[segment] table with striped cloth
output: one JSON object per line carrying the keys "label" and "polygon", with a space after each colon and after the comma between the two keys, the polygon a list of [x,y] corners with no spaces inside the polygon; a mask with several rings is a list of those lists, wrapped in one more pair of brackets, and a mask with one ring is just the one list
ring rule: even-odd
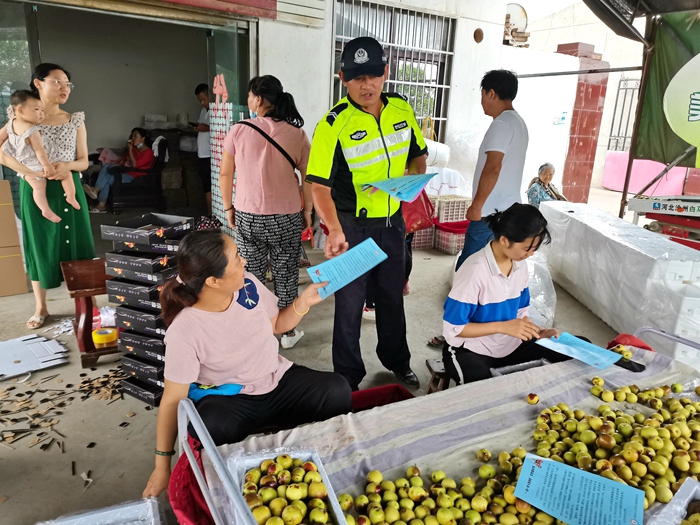
{"label": "table with striped cloth", "polygon": [[[699,384],[697,371],[664,355],[638,350],[632,359],[647,366],[645,372],[633,373],[616,366],[601,371],[577,361],[569,361],[506,375],[381,407],[264,436],[252,436],[240,443],[218,447],[223,459],[243,448],[248,452],[285,447],[307,446],[317,448],[336,494],[348,492],[354,496],[364,492],[365,476],[372,469],[381,470],[386,480],[404,477],[408,466],[417,465],[425,481],[433,470],[444,470],[448,477],[458,480],[465,476],[477,477],[478,461],[475,454],[479,448],[488,448],[495,458],[500,451],[522,446],[531,453],[537,449],[532,436],[538,411],[564,401],[572,409],[581,408],[588,414],[596,413],[602,401],[590,394],[591,378],[597,375],[605,379],[605,388],[613,390],[619,387],[635,384],[642,389],[676,383],[683,383],[690,399],[698,399],[692,389]],[[206,477],[218,507],[225,505],[226,496],[207,456],[203,454]],[[651,415],[652,409],[640,404],[620,403],[613,401],[609,406],[633,414],[639,412]],[[527,404],[526,395],[531,392],[539,395],[540,403],[535,406]],[[655,504],[646,513],[647,520],[661,508],[661,504]]]}

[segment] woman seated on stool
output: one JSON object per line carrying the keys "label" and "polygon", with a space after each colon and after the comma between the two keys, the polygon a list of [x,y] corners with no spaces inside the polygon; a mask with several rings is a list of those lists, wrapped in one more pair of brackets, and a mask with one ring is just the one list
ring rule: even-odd
{"label": "woman seated on stool", "polygon": [[249,435],[271,426],[291,428],[305,423],[324,420],[351,411],[351,390],[345,379],[338,374],[318,371],[294,364],[278,353],[279,344],[274,334],[284,333],[294,328],[311,307],[321,301],[318,290],[327,283],[309,285],[289,307],[278,310],[278,298],[245,269],[246,261],[240,256],[236,242],[220,232],[200,231],[187,235],[180,244],[177,257],[179,276],[165,284],[160,296],[164,320],[169,327],[165,338],[167,357],[165,367],[165,386],[157,419],[155,468],[143,493],[144,497],[157,496],[168,486],[171,471],[170,463],[177,432],[177,408],[180,401],[189,395],[216,445],[239,442]]}
{"label": "woman seated on stool", "polygon": [[532,179],[528,186],[527,193],[529,205],[530,204],[539,208],[541,202],[555,200],[568,201],[557,189],[551,182],[555,171],[554,166],[550,163],[544,163],[538,170],[538,176]]}
{"label": "woman seated on stool", "polygon": [[531,205],[515,203],[504,212],[498,212],[486,219],[495,237],[485,248],[468,258],[456,273],[452,287],[444,306],[443,333],[446,341],[443,350],[443,360],[446,372],[458,385],[492,377],[492,369],[543,359],[551,363],[571,359],[534,343],[537,339],[558,336],[559,332],[554,329],[543,329],[535,325],[528,316],[528,308],[530,304],[528,267],[525,260],[534,254],[541,244],[550,242],[547,222],[538,209]]}
{"label": "woman seated on stool", "polygon": [[[98,176],[94,187],[82,184],[86,194],[93,199],[98,200],[98,204],[89,210],[93,213],[104,213],[110,189],[115,181],[115,175],[110,173],[110,168],[115,165],[120,165],[147,171],[153,166],[155,159],[153,151],[147,142],[147,131],[142,128],[134,128],[127,143],[127,151],[118,164],[104,164]],[[125,171],[119,174],[122,183],[130,183],[136,178],[146,175],[146,173]]]}

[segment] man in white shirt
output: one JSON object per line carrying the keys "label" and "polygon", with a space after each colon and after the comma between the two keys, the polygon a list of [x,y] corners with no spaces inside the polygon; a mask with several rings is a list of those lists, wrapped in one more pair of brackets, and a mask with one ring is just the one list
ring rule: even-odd
{"label": "man in white shirt", "polygon": [[203,107],[200,113],[197,126],[193,126],[194,130],[198,132],[197,142],[198,150],[198,159],[197,170],[202,182],[207,204],[209,214],[211,215],[211,174],[210,159],[211,155],[210,150],[210,134],[209,105],[210,101],[209,96],[209,85],[202,83],[197,86],[195,90],[195,95]]}
{"label": "man in white shirt", "polygon": [[514,73],[504,70],[494,70],[486,73],[481,82],[481,104],[485,114],[494,119],[486,133],[479,149],[478,159],[474,177],[472,203],[467,212],[466,218],[471,221],[466,233],[464,247],[456,265],[457,270],[469,256],[484,248],[493,237],[492,232],[482,219],[496,212],[508,209],[512,204],[521,202],[521,187],[525,160],[529,137],[527,127],[520,115],[514,109],[512,103],[518,92],[518,79]]}

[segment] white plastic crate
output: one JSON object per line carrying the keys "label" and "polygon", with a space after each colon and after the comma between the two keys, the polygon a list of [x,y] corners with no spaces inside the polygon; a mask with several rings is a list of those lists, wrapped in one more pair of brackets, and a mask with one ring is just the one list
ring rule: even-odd
{"label": "white plastic crate", "polygon": [[438,222],[442,223],[449,222],[456,222],[465,220],[467,210],[472,200],[464,196],[454,195],[443,195],[438,197],[437,202],[437,210]]}
{"label": "white plastic crate", "polygon": [[440,251],[451,255],[455,255],[463,248],[465,240],[465,234],[457,234],[436,229],[435,234],[435,248]]}
{"label": "white plastic crate", "polygon": [[[298,458],[304,461],[311,461],[315,463],[326,487],[328,495],[326,503],[329,517],[328,525],[348,525],[344,514],[339,505],[337,496],[334,491],[324,467],[316,450],[312,449],[289,447],[282,447],[272,450],[266,450],[253,453],[241,453],[240,450],[231,454],[227,460],[227,467],[237,487],[241,492],[245,481],[245,473],[250,469],[260,466],[261,462],[267,459],[272,459],[282,454],[288,454],[294,458]],[[230,508],[225,510],[229,516],[240,518],[236,523],[242,525],[258,525],[248,507],[241,509]]]}
{"label": "white plastic crate", "polygon": [[148,498],[99,509],[86,511],[48,521],[41,522],[36,525],[158,525],[165,523],[161,518],[161,511],[157,500],[153,498]]}
{"label": "white plastic crate", "polygon": [[413,250],[419,250],[430,249],[434,247],[435,226],[430,226],[432,227],[415,232],[411,245]]}

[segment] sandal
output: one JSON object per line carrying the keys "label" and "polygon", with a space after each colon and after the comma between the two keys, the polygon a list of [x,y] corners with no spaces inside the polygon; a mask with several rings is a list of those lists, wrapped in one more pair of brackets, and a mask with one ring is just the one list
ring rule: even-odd
{"label": "sandal", "polygon": [[444,346],[445,340],[444,336],[440,335],[433,337],[432,339],[427,342],[427,345],[434,348],[441,348]]}
{"label": "sandal", "polygon": [[[41,328],[44,324],[47,316],[42,316],[32,315],[26,322],[26,327],[31,330],[35,330]],[[32,326],[29,325],[32,324]]]}
{"label": "sandal", "polygon": [[105,209],[100,209],[96,207],[90,207],[89,212],[91,213],[98,214],[102,214],[107,212],[107,210]]}

